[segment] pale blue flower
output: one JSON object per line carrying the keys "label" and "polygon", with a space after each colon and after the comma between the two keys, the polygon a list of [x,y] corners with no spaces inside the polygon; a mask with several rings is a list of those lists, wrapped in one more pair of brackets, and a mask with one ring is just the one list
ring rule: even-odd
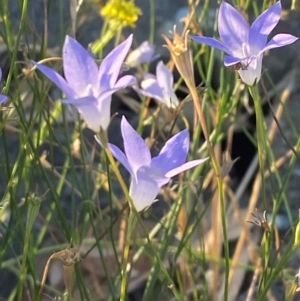
{"label": "pale blue flower", "polygon": [[241,13],[229,4],[225,2],[221,3],[218,19],[218,29],[221,41],[215,39],[210,37],[198,36],[190,36],[194,41],[214,47],[223,51],[227,54],[224,58],[224,62],[225,66],[233,66],[238,72],[243,82],[250,86],[254,85],[260,80],[262,65],[263,53],[270,49],[284,46],[295,42],[298,38],[289,34],[276,34],[268,43],[268,36],[280,20],[281,12],[281,3],[278,1],[259,16],[257,18],[250,27]]}
{"label": "pale blue flower", "polygon": [[124,145],[125,154],[115,145],[109,143],[109,147],[114,157],[119,160],[131,175],[131,181],[129,193],[135,207],[138,212],[150,206],[155,200],[162,186],[168,183],[172,177],[184,171],[194,167],[206,161],[209,158],[195,160],[185,163],[186,161],[190,143],[188,130],[183,130],[168,140],[160,152],[158,156],[151,158],[150,150],[145,142],[141,137],[131,126],[127,121],[123,116],[121,123],[121,129]]}
{"label": "pale blue flower", "polygon": [[149,41],[144,41],[139,47],[130,52],[126,60],[126,64],[131,67],[136,67],[142,64],[143,63],[147,63],[152,61],[158,57],[158,55],[155,55],[155,47],[154,45],[149,43]]}
{"label": "pale blue flower", "polygon": [[65,79],[53,69],[41,64],[36,64],[36,67],[52,81],[65,93],[66,97],[62,102],[75,106],[89,127],[96,132],[107,129],[110,121],[111,99],[113,93],[128,86],[133,84],[136,80],[133,76],[127,75],[119,78],[119,74],[124,60],[132,44],[132,34],[127,39],[111,51],[102,61],[99,68],[91,54],[74,39],[68,36],[66,37],[63,49],[63,66]]}
{"label": "pale blue flower", "polygon": [[137,89],[140,93],[147,96],[155,99],[163,103],[170,108],[175,108],[179,105],[179,101],[174,91],[173,86],[174,82],[173,75],[169,69],[164,65],[162,61],[157,64],[156,71],[156,77],[152,75],[148,74],[145,78],[141,83],[141,89]]}

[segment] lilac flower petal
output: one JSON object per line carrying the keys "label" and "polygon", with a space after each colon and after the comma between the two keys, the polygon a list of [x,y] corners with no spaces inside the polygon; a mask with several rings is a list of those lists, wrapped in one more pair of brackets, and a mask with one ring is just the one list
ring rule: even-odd
{"label": "lilac flower petal", "polygon": [[100,94],[101,95],[97,97],[99,103],[103,102],[106,99],[112,96],[112,94],[120,90],[120,88],[113,88],[115,89],[106,90],[108,91],[104,91]]}
{"label": "lilac flower petal", "polygon": [[89,128],[96,132],[99,132],[101,128],[105,131],[108,127],[110,122],[110,115],[111,97],[108,98],[99,102],[95,97],[90,96],[86,97],[74,99],[68,100],[69,99],[60,100],[64,104],[72,104],[79,112],[82,116]]}
{"label": "lilac flower petal", "polygon": [[87,86],[90,85],[93,87],[97,87],[98,81],[96,75],[98,72],[98,68],[96,63],[94,59],[88,51],[80,44],[74,39],[68,36],[67,36],[64,43],[63,52],[63,62],[65,78],[69,84],[78,95],[79,96],[83,96]]}
{"label": "lilac flower petal", "polygon": [[262,52],[266,51],[267,50],[284,46],[292,43],[296,41],[298,38],[292,35],[288,34],[277,34],[277,35],[273,37],[263,49]]}
{"label": "lilac flower petal", "polygon": [[225,52],[229,54],[231,54],[231,52],[227,46],[226,46],[221,42],[214,38],[202,36],[196,36],[190,35],[190,38],[196,42],[210,46],[216,48]]}
{"label": "lilac flower petal", "polygon": [[126,56],[130,48],[132,43],[133,35],[131,34],[127,39],[112,50],[103,60],[100,66],[98,76],[100,84],[100,90],[109,88],[113,88],[116,82],[119,75],[120,70]]}
{"label": "lilac flower petal", "polygon": [[66,99],[62,100],[61,99],[61,103],[66,104],[70,104],[74,106],[78,111],[90,129],[91,128],[94,132],[99,132],[101,127],[101,123],[100,118],[101,114],[98,107],[97,106],[97,102],[95,98],[93,97],[82,97],[84,98],[79,98],[71,100]]}
{"label": "lilac flower petal", "polygon": [[252,86],[258,82],[260,80],[261,76],[262,62],[263,56],[261,53],[260,55],[249,58],[250,62],[249,65],[247,65],[245,70],[242,69],[238,70],[238,72],[243,82],[247,84],[248,86]]}
{"label": "lilac flower petal", "polygon": [[[247,56],[251,54],[253,54],[257,55],[263,48],[266,45],[268,36],[267,35],[263,35],[250,29],[249,36],[249,43],[245,43],[244,45],[249,49],[245,54],[245,56]],[[245,48],[246,50],[246,47]]]}
{"label": "lilac flower petal", "polygon": [[[115,158],[116,159],[122,164],[131,175],[133,175],[133,173],[127,159],[125,155],[120,149],[120,148],[113,144],[109,143],[108,142],[108,146],[110,150],[110,151]],[[97,143],[102,147],[103,147],[101,140],[95,135],[94,137]]]}
{"label": "lilac flower petal", "polygon": [[145,41],[140,45],[139,49],[141,54],[141,61],[144,62],[150,61],[153,57],[155,50],[155,46],[147,41]]}
{"label": "lilac flower petal", "polygon": [[130,78],[132,77],[130,76],[124,76],[125,78],[123,81],[121,77],[120,82],[117,82],[117,83],[114,88],[109,89],[105,91],[101,91],[100,95],[97,98],[99,103],[112,96],[112,94],[124,88],[130,83],[134,82],[134,80]]}
{"label": "lilac flower petal", "polygon": [[69,99],[67,98],[60,100],[62,104],[71,104],[75,106],[76,108],[79,107],[87,105],[92,106],[96,104],[97,102],[97,100],[92,96],[88,96],[86,97],[79,98],[73,99]]}
{"label": "lilac flower petal", "polygon": [[168,183],[170,180],[170,178],[165,176],[160,168],[154,168],[151,166],[143,166],[138,169],[137,178],[146,177],[156,182],[157,186],[161,187]]}
{"label": "lilac flower petal", "polygon": [[218,18],[218,30],[222,41],[225,46],[230,50],[229,54],[236,56],[240,56],[242,52],[241,48],[243,43],[248,40],[249,26],[242,14],[231,5],[223,1],[221,4],[219,13]]}
{"label": "lilac flower petal", "polygon": [[152,79],[148,78],[150,79],[146,79],[141,82],[141,86],[143,90],[141,90],[141,93],[152,98],[156,99],[160,101],[163,101],[164,94],[156,79]]}
{"label": "lilac flower petal", "polygon": [[156,77],[152,75],[146,74],[144,79],[141,83],[142,90],[137,88],[135,89],[143,95],[145,95],[155,99],[163,103],[170,108],[175,108],[179,105],[179,101],[173,89],[173,75],[165,65],[160,61],[156,68]]}
{"label": "lilac flower petal", "polygon": [[174,91],[170,91],[168,95],[167,96],[167,100],[165,96],[165,98],[167,102],[167,106],[174,109],[179,105],[179,101]]}
{"label": "lilac flower petal", "polygon": [[224,58],[224,64],[226,67],[234,65],[242,61],[244,59],[233,57],[234,56],[225,55]]}
{"label": "lilac flower petal", "polygon": [[165,174],[171,170],[180,166],[186,161],[187,156],[189,148],[189,134],[188,130],[183,130],[168,140],[160,152],[159,155],[153,158],[151,163],[151,167],[161,170],[162,173]]}
{"label": "lilac flower petal", "polygon": [[159,62],[156,69],[157,80],[159,84],[164,92],[163,102],[170,108],[175,108],[179,105],[179,101],[175,93],[173,88],[173,84],[174,80],[173,79],[173,75],[167,67],[161,62]]}
{"label": "lilac flower petal", "polygon": [[268,36],[278,23],[280,19],[281,15],[281,4],[279,0],[278,2],[273,5],[267,9],[255,19],[250,28],[260,33]]}
{"label": "lilac flower petal", "polygon": [[117,160],[121,162],[121,163],[132,176],[134,175],[130,165],[124,153],[115,145],[108,143],[109,148],[112,154]]}
{"label": "lilac flower petal", "polygon": [[166,173],[165,177],[170,177],[170,178],[182,172],[199,165],[203,163],[209,159],[208,156],[207,158],[196,160],[190,161],[180,166],[173,169]]}
{"label": "lilac flower petal", "polygon": [[135,77],[130,75],[126,75],[122,77],[115,83],[114,88],[121,89],[123,89],[136,83],[137,81]]}
{"label": "lilac flower petal", "polygon": [[160,190],[160,186],[158,186],[156,182],[150,178],[145,174],[141,175],[139,172],[136,180],[133,176],[131,183],[129,193],[135,207],[138,212],[141,211],[147,207],[151,206],[154,201]]}
{"label": "lilac flower petal", "polygon": [[62,90],[66,95],[68,99],[71,99],[76,98],[76,94],[73,90],[68,84],[62,76],[52,69],[44,65],[37,63],[33,62],[37,69],[40,71],[53,82],[56,84],[58,88]]}
{"label": "lilac flower petal", "polygon": [[[6,101],[8,97],[5,95],[0,94],[0,104],[1,104]],[[1,82],[2,74],[2,70],[0,67],[0,80]]]}
{"label": "lilac flower petal", "polygon": [[124,116],[123,117],[121,123],[121,130],[124,142],[124,146],[125,154],[131,167],[134,174],[136,175],[138,169],[142,166],[149,166],[151,161],[151,155],[148,147],[145,142],[141,137],[132,127],[128,122]]}
{"label": "lilac flower petal", "polygon": [[257,18],[253,23],[250,28],[249,35],[249,44],[250,46],[258,51],[262,50],[265,45],[266,45],[268,36],[274,28],[278,23],[280,19],[281,13],[281,4],[279,0],[277,3],[276,3],[266,10],[260,15]]}
{"label": "lilac flower petal", "polygon": [[154,74],[146,73],[145,72],[144,77],[145,81],[147,79],[155,79],[156,81],[156,76]]}
{"label": "lilac flower petal", "polygon": [[156,71],[157,80],[160,86],[164,88],[165,92],[169,94],[170,91],[174,92],[173,91],[173,85],[174,81],[173,79],[173,75],[167,67],[167,66],[164,65],[162,61],[161,61],[157,64]]}
{"label": "lilac flower petal", "polygon": [[126,60],[126,64],[127,64],[131,67],[136,67],[141,64],[147,62],[149,62],[157,57],[158,56],[154,56],[155,46],[149,43],[149,41],[144,41],[140,46],[131,52],[128,56]]}
{"label": "lilac flower petal", "polygon": [[0,94],[0,104],[1,104],[6,101],[8,97],[5,95]]}
{"label": "lilac flower petal", "polygon": [[98,121],[100,123],[103,130],[107,130],[108,127],[110,123],[111,117],[111,103],[112,99],[111,95],[100,101],[99,100],[97,101],[99,109],[101,115],[99,117],[98,115],[98,120],[100,120],[100,122]]}

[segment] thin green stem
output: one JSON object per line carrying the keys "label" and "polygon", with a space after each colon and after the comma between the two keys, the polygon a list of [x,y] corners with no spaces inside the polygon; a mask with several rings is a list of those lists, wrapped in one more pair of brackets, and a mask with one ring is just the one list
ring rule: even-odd
{"label": "thin green stem", "polygon": [[10,67],[9,72],[7,79],[5,88],[3,92],[3,94],[7,94],[9,89],[11,80],[12,80],[12,76],[14,72],[14,66],[17,58],[17,54],[19,47],[19,43],[21,38],[22,32],[25,22],[25,20],[27,12],[28,4],[28,0],[23,0],[21,18],[17,36],[16,39],[13,49]]}
{"label": "thin green stem", "polygon": [[155,16],[156,18],[155,11],[155,0],[149,0],[150,12],[149,28],[150,28],[149,42],[152,43],[154,42],[155,32]]}
{"label": "thin green stem", "polygon": [[[151,249],[160,268],[167,279],[170,285],[174,283],[173,282],[161,259],[155,250],[144,226],[138,213],[135,208],[131,198],[124,180],[120,172],[107,143],[107,132],[101,132],[99,136],[101,143],[104,148],[107,158],[110,163],[120,185],[130,206],[131,212],[129,213],[135,215],[136,218],[143,231],[146,236],[146,239]],[[178,293],[177,289],[173,288],[172,291],[177,299],[177,300],[181,300],[180,294]],[[123,258],[125,262],[128,255],[129,250],[125,250],[123,254]],[[128,241],[126,237],[127,243]],[[127,263],[126,266],[127,269]],[[127,279],[123,280],[124,281]]]}
{"label": "thin green stem", "polygon": [[[264,122],[264,116],[262,110],[260,97],[257,85],[253,85],[255,86],[249,87],[249,91],[253,99],[256,117],[256,123],[257,145],[259,162],[259,166],[261,179],[261,191],[263,203],[266,209],[267,204],[266,199],[265,176],[265,166],[267,154],[267,134]],[[267,279],[267,274],[270,252],[270,245],[271,241],[270,239],[270,235],[265,235],[264,252],[264,270],[261,283],[262,288],[264,287],[264,283]]]}
{"label": "thin green stem", "polygon": [[202,129],[204,135],[206,140],[209,153],[211,157],[213,168],[215,172],[216,176],[220,203],[221,209],[221,219],[224,241],[225,265],[225,271],[224,294],[224,301],[228,301],[228,286],[229,280],[230,258],[228,240],[227,233],[226,216],[226,212],[224,194],[223,180],[221,176],[221,172],[219,164],[215,155],[214,149],[210,141],[210,138],[206,123],[206,121],[197,92],[194,85],[190,85],[187,83],[193,99],[196,110]]}
{"label": "thin green stem", "polygon": [[120,301],[124,301],[126,300],[127,290],[127,276],[129,271],[128,270],[128,262],[130,249],[132,233],[134,232],[137,221],[137,219],[136,214],[135,214],[131,211],[130,211],[127,223],[127,227],[125,243],[123,254],[122,271],[121,290],[120,297]]}
{"label": "thin green stem", "polygon": [[40,198],[33,195],[27,198],[29,199],[27,200],[28,204],[27,221],[25,232],[24,244],[22,262],[21,267],[21,271],[19,280],[18,295],[18,300],[21,300],[23,295],[23,286],[26,279],[27,272],[27,267],[26,263],[27,263],[29,247],[29,243],[30,241],[32,228],[35,220],[38,214],[40,206]]}
{"label": "thin green stem", "polygon": [[265,208],[266,207],[266,203],[265,182],[265,164],[266,160],[267,144],[266,131],[264,123],[264,116],[262,110],[260,97],[257,86],[251,86],[253,87],[249,87],[249,90],[254,102],[255,111],[256,117],[256,126],[257,142],[257,146],[259,159],[259,163],[260,171],[262,182],[262,197],[264,204]]}
{"label": "thin green stem", "polygon": [[116,24],[114,23],[113,25],[109,26],[108,30],[105,32],[103,36],[93,43],[92,47],[91,49],[93,53],[99,54],[105,46],[111,39],[115,37],[117,33],[119,33],[122,28],[121,24],[117,23]]}

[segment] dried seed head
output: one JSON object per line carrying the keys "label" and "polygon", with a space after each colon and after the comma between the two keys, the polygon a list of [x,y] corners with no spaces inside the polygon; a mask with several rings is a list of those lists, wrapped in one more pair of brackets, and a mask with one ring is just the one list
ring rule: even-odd
{"label": "dried seed head", "polygon": [[71,295],[71,292],[73,284],[74,264],[80,260],[80,257],[79,246],[78,246],[71,248],[70,246],[65,249],[56,253],[53,254],[49,257],[45,267],[42,280],[40,289],[39,294],[42,294],[43,289],[46,279],[48,273],[49,267],[51,260],[56,259],[61,260],[63,263],[63,276],[66,287],[69,295]]}
{"label": "dried seed head", "polygon": [[174,26],[173,33],[173,40],[170,39],[164,35],[163,36],[167,44],[166,46],[170,52],[177,69],[189,88],[191,89],[191,86],[195,87],[194,76],[193,64],[192,55],[191,51],[188,45],[188,35],[189,31],[186,31],[183,37],[179,35],[176,31],[176,26]]}
{"label": "dried seed head", "polygon": [[74,277],[74,264],[66,265],[64,263],[63,268],[63,276],[64,282],[68,295],[71,296],[72,292]]}
{"label": "dried seed head", "polygon": [[265,232],[271,232],[271,230],[269,226],[266,214],[266,211],[263,212],[263,217],[258,216],[260,215],[256,215],[253,213],[250,214],[254,217],[254,221],[246,221],[248,222],[258,226],[264,229]]}

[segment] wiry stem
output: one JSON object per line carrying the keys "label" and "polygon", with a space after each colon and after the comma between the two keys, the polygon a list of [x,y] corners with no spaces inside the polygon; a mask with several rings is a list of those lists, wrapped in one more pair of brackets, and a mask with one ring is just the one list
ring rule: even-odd
{"label": "wiry stem", "polygon": [[228,284],[230,263],[229,260],[230,259],[227,233],[226,216],[226,212],[224,195],[223,180],[221,176],[221,169],[218,162],[215,154],[214,149],[210,141],[210,136],[208,131],[204,114],[202,109],[200,100],[197,93],[195,85],[191,85],[187,84],[192,96],[196,110],[205,139],[207,143],[208,150],[210,154],[217,181],[219,195],[219,199],[221,208],[221,218],[222,226],[224,241],[225,265],[225,271],[224,294],[224,301],[228,300]]}
{"label": "wiry stem", "polygon": [[[107,132],[100,132],[99,138],[102,146],[103,146],[108,159],[117,178],[125,195],[126,199],[129,203],[130,207],[130,211],[127,230],[124,250],[123,254],[122,271],[121,292],[121,296],[120,300],[126,300],[127,288],[127,272],[130,244],[131,235],[135,227],[137,220],[145,233],[147,233],[142,223],[139,215],[135,208],[125,183],[117,165],[108,146]],[[169,283],[173,283],[171,278],[168,273],[161,260],[154,249],[148,236],[146,236],[147,241],[162,271],[166,277]],[[175,288],[172,291],[175,296],[178,300],[182,300],[181,296]]]}
{"label": "wiry stem", "polygon": [[[99,136],[100,136],[100,141],[104,148],[107,157],[118,180],[125,195],[125,196],[129,203],[131,208],[129,216],[130,219],[135,220],[133,216],[137,214],[136,212],[131,212],[134,207],[128,191],[127,187],[119,170],[110,150],[107,143],[107,132],[101,132]],[[126,300],[127,288],[127,270],[129,254],[130,246],[130,242],[132,230],[134,227],[129,226],[134,223],[129,223],[128,219],[127,230],[125,236],[126,237],[125,242],[123,253],[122,264],[121,290],[120,296],[120,300]]]}
{"label": "wiry stem", "polygon": [[[264,117],[262,111],[261,105],[260,98],[257,86],[248,87],[254,103],[256,118],[257,145],[261,180],[261,185],[262,199],[266,209],[266,201],[265,178],[265,166],[267,149],[267,145],[266,132],[264,124]],[[264,256],[265,254],[264,262],[265,272],[267,269],[269,259],[270,245],[270,240],[267,235],[265,241],[264,247],[265,245],[265,249]],[[263,282],[260,283],[263,285]]]}
{"label": "wiry stem", "polygon": [[[219,195],[219,199],[221,208],[221,219],[224,239],[225,261],[225,273],[224,296],[224,301],[228,301],[228,290],[229,268],[229,250],[227,234],[226,217],[224,194],[223,181],[221,174],[221,169],[220,167],[212,145],[210,141],[210,136],[208,131],[204,114],[201,106],[201,102],[198,96],[194,78],[194,73],[191,52],[188,46],[188,31],[184,32],[184,38],[177,34],[175,27],[172,41],[165,36],[163,36],[167,44],[167,48],[169,49],[174,62],[179,72],[186,84],[191,94],[198,118],[207,143],[208,150],[210,154],[214,171],[216,176]],[[219,208],[218,204],[214,203],[215,207]]]}

